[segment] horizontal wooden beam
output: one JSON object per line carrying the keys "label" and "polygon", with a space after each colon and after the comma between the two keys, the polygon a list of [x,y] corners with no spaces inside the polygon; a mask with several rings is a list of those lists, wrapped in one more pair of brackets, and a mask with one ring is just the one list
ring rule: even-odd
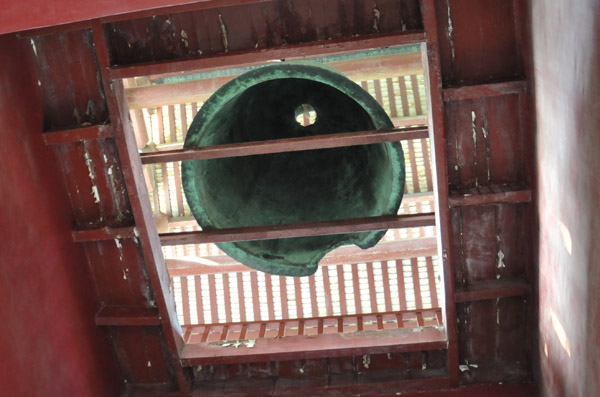
{"label": "horizontal wooden beam", "polygon": [[423,139],[428,138],[428,129],[420,127],[379,131],[365,131],[312,136],[240,143],[204,147],[192,149],[179,149],[141,154],[142,164],[147,164],[210,159],[267,154],[309,150],[352,146],[390,142],[413,139]]}
{"label": "horizontal wooden beam", "polygon": [[461,196],[449,197],[448,200],[449,207],[461,207],[468,206],[485,205],[501,203],[508,203],[506,204],[529,202],[531,201],[531,190],[527,189],[517,190],[497,192],[465,194]]}
{"label": "horizontal wooden beam", "polygon": [[288,61],[305,59],[309,57],[315,57],[338,53],[351,52],[386,47],[420,43],[425,40],[424,31],[411,31],[381,35],[360,36],[349,38],[314,42],[295,45],[287,45],[265,49],[260,49],[248,51],[237,51],[224,54],[217,54],[179,60],[156,62],[125,66],[115,66],[110,69],[110,78],[118,79],[194,70],[201,71],[217,70],[227,67],[235,67],[257,65],[272,61],[280,62],[282,59]]}
{"label": "horizontal wooden beam", "polygon": [[113,136],[113,130],[111,125],[95,125],[86,127],[76,128],[58,131],[48,132],[43,133],[44,141],[46,145],[53,145],[80,142],[86,140],[94,140],[98,139],[109,138]]}
{"label": "horizontal wooden beam", "polygon": [[443,100],[446,102],[472,99],[497,96],[523,93],[527,87],[527,82],[523,80],[518,80],[516,81],[511,81],[495,83],[463,86],[461,87],[447,88],[443,90]]}
{"label": "horizontal wooden beam", "polygon": [[327,221],[277,225],[257,226],[173,233],[159,234],[162,246],[171,245],[180,245],[261,240],[284,238],[301,237],[350,233],[401,228],[435,226],[435,213],[422,213],[424,214],[395,215]]}
{"label": "horizontal wooden beam", "polygon": [[[372,248],[364,250],[356,246],[346,246],[340,247],[330,252],[320,261],[319,266],[332,266],[347,263],[368,263],[419,257],[429,257],[437,255],[437,238],[426,238],[381,242]],[[192,257],[166,258],[166,262],[170,276],[182,276],[204,274],[219,274],[235,272],[256,271],[225,255],[205,256],[200,258]]]}
{"label": "horizontal wooden beam", "polygon": [[139,307],[105,306],[96,314],[96,324],[99,326],[155,326],[161,323],[157,308]]}
{"label": "horizontal wooden beam", "polygon": [[441,350],[446,348],[445,330],[431,326],[422,328],[416,333],[413,328],[357,332],[350,334],[333,333],[307,336],[289,336],[277,339],[257,339],[251,348],[244,345],[223,347],[223,346],[205,343],[186,344],[181,356],[182,364],[188,366],[211,364],[223,364],[308,359],[328,357],[358,356],[366,354],[380,354],[398,352]]}
{"label": "horizontal wooden beam", "polygon": [[125,227],[105,227],[94,229],[87,229],[73,230],[72,233],[73,240],[76,242],[88,242],[108,240],[127,238],[133,238],[136,234],[135,226],[127,226]]}
{"label": "horizontal wooden beam", "polygon": [[465,286],[457,286],[455,294],[455,302],[465,302],[503,298],[518,296],[524,296],[529,294],[530,288],[529,283],[525,280],[497,279],[499,280],[491,280],[472,282]]}
{"label": "horizontal wooden beam", "polygon": [[[198,226],[198,223],[195,218],[191,215],[188,216],[172,217],[168,219],[168,229],[171,233],[175,229],[183,229],[191,226],[192,227]],[[434,197],[433,192],[422,192],[416,193],[405,194],[402,199],[402,204],[411,203],[415,203],[434,202]]]}

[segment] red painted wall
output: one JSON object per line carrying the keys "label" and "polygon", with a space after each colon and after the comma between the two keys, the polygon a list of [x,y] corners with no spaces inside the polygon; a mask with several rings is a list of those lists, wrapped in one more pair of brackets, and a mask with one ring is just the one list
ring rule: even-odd
{"label": "red painted wall", "polygon": [[[191,0],[32,0],[26,1],[0,0],[0,13],[2,20],[0,27],[0,34],[24,30],[92,19],[106,16],[126,13],[141,10],[151,9],[179,4],[198,2]],[[211,0],[199,0],[205,2]]]}
{"label": "red painted wall", "polygon": [[0,165],[0,319],[0,395],[13,396],[105,396],[118,395],[120,387],[120,375],[107,338],[94,323],[94,315],[97,309],[96,295],[85,252],[71,240],[72,214],[59,169],[52,151],[43,144],[41,133],[42,121],[37,82],[27,62],[29,55],[13,35],[0,36]]}
{"label": "red painted wall", "polygon": [[545,396],[600,396],[600,240],[600,87],[600,3],[596,0],[560,1],[532,0],[533,59],[534,63],[537,129],[537,149],[540,233],[539,274],[540,306],[539,345],[542,391]]}

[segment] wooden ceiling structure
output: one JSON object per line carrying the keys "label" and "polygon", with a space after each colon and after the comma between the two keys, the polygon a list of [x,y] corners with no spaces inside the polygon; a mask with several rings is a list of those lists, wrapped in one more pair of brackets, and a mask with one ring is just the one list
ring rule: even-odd
{"label": "wooden ceiling structure", "polygon": [[[30,55],[36,67],[44,114],[44,141],[59,161],[74,217],[73,239],[84,247],[101,305],[95,321],[110,337],[127,395],[244,395],[248,394],[341,395],[452,389],[477,384],[494,384],[473,393],[509,392],[528,396],[532,379],[536,316],[534,256],[537,248],[531,244],[533,208],[531,193],[533,127],[529,109],[533,106],[524,67],[529,49],[525,1],[481,0],[455,1],[434,0],[322,1],[234,0],[205,2],[120,15],[20,33],[22,39],[30,42]],[[272,60],[293,60],[307,57],[422,42],[425,70],[429,84],[429,137],[435,164],[436,216],[420,214],[272,228],[265,227],[159,236],[154,223],[122,79],[199,69],[210,70],[233,65],[256,65]],[[438,225],[438,240],[445,282],[445,341],[432,343],[425,338],[412,344],[381,348],[366,347],[328,356],[292,355],[256,362],[194,366],[194,360],[181,360],[185,345],[177,317],[160,243],[173,239],[197,242],[229,241],[241,238],[288,237],[319,233],[430,225]],[[407,132],[397,131],[337,136],[338,143],[396,140]],[[288,142],[260,150],[282,150],[295,144]]]}

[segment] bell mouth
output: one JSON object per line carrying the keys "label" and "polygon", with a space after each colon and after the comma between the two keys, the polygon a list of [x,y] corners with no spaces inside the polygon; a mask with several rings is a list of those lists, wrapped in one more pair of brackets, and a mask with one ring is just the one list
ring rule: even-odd
{"label": "bell mouth", "polygon": [[[334,220],[397,214],[404,188],[404,157],[400,143],[383,143],[371,145],[183,162],[182,173],[184,191],[192,213],[203,229],[244,227]],[[245,73],[219,89],[203,106],[188,131],[184,147],[189,148],[275,139],[393,128],[392,122],[377,102],[359,86],[334,70],[322,66],[302,64],[279,64],[267,66]],[[355,244],[364,249],[374,246],[385,234],[386,230],[347,234],[225,243],[218,243],[219,248],[242,264],[267,273],[286,276],[307,276],[316,272],[318,263],[326,253],[341,245]],[[298,109],[311,110],[300,114]]]}

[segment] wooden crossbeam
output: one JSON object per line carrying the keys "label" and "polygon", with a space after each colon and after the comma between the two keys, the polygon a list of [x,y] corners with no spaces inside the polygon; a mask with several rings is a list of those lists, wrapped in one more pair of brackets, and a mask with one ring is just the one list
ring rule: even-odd
{"label": "wooden crossbeam", "polygon": [[414,128],[397,129],[378,131],[365,131],[312,136],[230,144],[212,146],[190,149],[179,149],[141,154],[142,164],[146,164],[222,158],[310,150],[345,147],[407,140],[428,138],[428,128],[416,127]]}
{"label": "wooden crossbeam", "polygon": [[209,243],[259,240],[337,234],[349,233],[400,228],[408,228],[435,225],[435,216],[432,212],[422,214],[396,215],[362,218],[354,218],[341,220],[275,225],[246,227],[160,234],[160,238],[162,246],[171,245],[204,244]]}

